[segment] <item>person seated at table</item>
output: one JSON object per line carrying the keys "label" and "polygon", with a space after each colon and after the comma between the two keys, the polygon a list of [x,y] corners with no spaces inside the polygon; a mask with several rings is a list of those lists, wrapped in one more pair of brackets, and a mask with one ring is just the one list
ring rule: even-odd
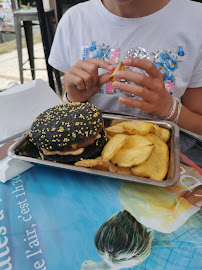
{"label": "person seated at table", "polygon": [[[135,116],[141,116],[150,118],[155,117],[162,119],[174,121],[182,128],[189,130],[198,134],[202,134],[202,37],[201,25],[202,21],[202,4],[188,0],[91,0],[76,5],[69,9],[63,16],[59,23],[49,57],[49,64],[60,71],[65,73],[63,97],[63,102],[82,102],[89,101],[103,111],[117,112]],[[109,81],[109,73],[113,72],[119,61],[123,61],[126,66],[126,71],[118,71],[113,75],[117,80],[113,82]]]}

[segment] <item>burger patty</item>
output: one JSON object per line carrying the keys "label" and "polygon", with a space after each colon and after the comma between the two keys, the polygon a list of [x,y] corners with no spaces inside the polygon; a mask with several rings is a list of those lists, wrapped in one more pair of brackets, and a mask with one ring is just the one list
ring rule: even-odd
{"label": "burger patty", "polygon": [[29,134],[29,140],[39,149],[43,148],[44,149],[52,151],[64,151],[71,150],[75,150],[84,147],[93,143],[96,137],[103,128],[103,120],[102,116],[95,106],[88,103],[71,103],[69,104],[61,104],[49,109],[42,113],[36,118],[31,127]]}
{"label": "burger patty", "polygon": [[104,130],[102,130],[100,134],[101,135],[100,138],[96,139],[92,145],[88,145],[81,154],[77,155],[70,155],[72,154],[65,155],[59,154],[49,155],[45,155],[39,148],[39,154],[40,152],[41,159],[46,160],[62,163],[70,164],[74,164],[77,161],[82,160],[80,159],[95,158],[99,156],[100,156],[104,146],[105,146],[107,140],[105,134]]}

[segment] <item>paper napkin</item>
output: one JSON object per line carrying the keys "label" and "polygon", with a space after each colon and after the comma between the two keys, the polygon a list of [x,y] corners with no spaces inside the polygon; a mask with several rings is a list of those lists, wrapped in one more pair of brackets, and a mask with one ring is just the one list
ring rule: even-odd
{"label": "paper napkin", "polygon": [[30,128],[31,125],[35,118],[42,112],[49,108],[62,103],[61,99],[57,95],[48,85],[46,82],[41,79],[39,79],[17,86],[11,88],[7,90],[0,93],[0,144],[18,136]]}
{"label": "paper napkin", "polygon": [[[39,79],[20,85],[16,85],[1,93],[0,94],[0,152],[2,147],[6,142],[18,137],[31,127],[31,125],[35,118],[42,112],[49,108],[62,103],[61,99],[57,95],[48,85],[46,82],[41,79]],[[0,182],[6,183],[5,182],[27,170],[33,166],[33,164],[6,156],[0,159]]]}

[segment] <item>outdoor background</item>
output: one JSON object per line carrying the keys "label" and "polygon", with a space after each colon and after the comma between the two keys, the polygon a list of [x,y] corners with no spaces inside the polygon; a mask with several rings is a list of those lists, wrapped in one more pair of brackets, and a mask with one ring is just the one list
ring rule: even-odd
{"label": "outdoor background", "polygon": [[[6,90],[8,88],[13,84],[17,82],[20,83],[19,67],[18,62],[17,48],[16,43],[15,32],[11,31],[5,32],[0,30],[0,91]],[[34,41],[34,52],[36,72],[36,78],[41,78],[48,82],[48,78],[46,68],[44,53],[39,25],[33,25]],[[24,68],[30,69],[29,62],[25,63],[28,59],[26,44],[24,36],[23,27],[22,28],[22,32],[23,58]],[[23,8],[31,8],[36,6],[36,3],[32,0],[20,0],[20,6]],[[24,82],[28,82],[28,81],[32,80],[31,74],[30,70],[26,70],[23,72],[24,78]],[[44,8],[47,8],[49,4],[49,0],[44,0]],[[0,8],[0,17],[2,12]],[[40,68],[45,70],[36,70]],[[2,1],[5,0],[0,0],[0,6]],[[38,24],[37,20],[35,23]],[[8,3],[10,0],[7,0]]]}

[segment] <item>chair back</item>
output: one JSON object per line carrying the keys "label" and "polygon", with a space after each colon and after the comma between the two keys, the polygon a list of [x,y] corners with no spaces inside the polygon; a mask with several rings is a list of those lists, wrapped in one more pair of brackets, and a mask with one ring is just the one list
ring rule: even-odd
{"label": "chair back", "polygon": [[11,1],[13,12],[18,10],[19,9],[19,5],[17,0],[11,0]]}

